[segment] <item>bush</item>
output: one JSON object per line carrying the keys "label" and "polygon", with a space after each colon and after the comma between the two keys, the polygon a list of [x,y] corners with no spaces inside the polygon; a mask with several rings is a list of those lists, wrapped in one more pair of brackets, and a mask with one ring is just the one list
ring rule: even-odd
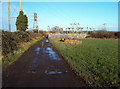
{"label": "bush", "polygon": [[7,54],[12,53],[13,55],[13,51],[18,49],[20,44],[23,42],[30,42],[28,41],[32,40],[32,38],[35,38],[39,36],[40,38],[41,35],[37,33],[27,32],[20,31],[14,32],[12,32],[2,31],[2,52],[3,56],[7,56]]}
{"label": "bush", "polygon": [[114,32],[102,31],[94,31],[96,32],[91,32],[87,33],[91,36],[89,37],[98,38],[120,38],[120,32]]}
{"label": "bush", "polygon": [[19,31],[14,33],[16,34],[15,35],[18,37],[19,41],[23,42],[27,42],[31,40],[30,36],[27,32]]}
{"label": "bush", "polygon": [[120,38],[120,32],[115,32],[114,35],[118,38]]}
{"label": "bush", "polygon": [[10,51],[12,54],[13,50],[17,49],[17,48],[14,35],[12,34],[14,33],[8,32],[6,31],[5,33],[3,30],[2,35],[2,51],[3,55],[7,55]]}

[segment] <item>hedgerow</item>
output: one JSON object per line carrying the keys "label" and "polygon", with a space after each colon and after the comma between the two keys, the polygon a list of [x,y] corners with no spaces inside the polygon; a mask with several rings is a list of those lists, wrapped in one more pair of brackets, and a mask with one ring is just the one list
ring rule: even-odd
{"label": "hedgerow", "polygon": [[34,38],[39,37],[37,36],[41,36],[41,34],[37,33],[30,32],[26,32],[20,31],[14,32],[2,31],[2,52],[3,56],[6,56],[10,53],[14,54],[13,53],[14,50],[18,50],[21,43],[24,42],[28,42]]}
{"label": "hedgerow", "polygon": [[89,32],[90,37],[97,38],[120,38],[120,32],[115,32],[103,31],[91,31],[93,32]]}

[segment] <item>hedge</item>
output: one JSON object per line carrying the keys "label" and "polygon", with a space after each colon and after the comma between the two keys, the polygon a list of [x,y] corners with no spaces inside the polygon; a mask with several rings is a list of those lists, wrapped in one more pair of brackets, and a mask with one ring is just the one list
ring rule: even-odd
{"label": "hedge", "polygon": [[41,36],[41,34],[37,33],[30,32],[26,32],[20,31],[14,32],[2,31],[2,52],[3,56],[7,56],[7,54],[12,53],[13,53],[14,50],[18,50],[19,49],[19,45],[23,42],[28,42],[34,38],[39,37],[37,36]]}
{"label": "hedge", "polygon": [[89,35],[89,37],[98,38],[117,38],[115,39],[120,38],[120,32],[115,32],[103,31],[91,31],[93,32],[89,32],[90,37]]}

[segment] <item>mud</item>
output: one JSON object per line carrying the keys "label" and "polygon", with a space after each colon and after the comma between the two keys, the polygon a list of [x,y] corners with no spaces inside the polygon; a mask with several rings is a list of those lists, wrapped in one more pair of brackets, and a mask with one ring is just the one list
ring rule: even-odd
{"label": "mud", "polygon": [[22,56],[18,58],[18,60],[12,63],[7,69],[3,71],[3,77],[2,81],[3,83],[3,87],[87,87],[87,85],[83,79],[79,77],[77,77],[73,71],[71,69],[64,59],[58,54],[49,42],[49,40],[47,39],[42,39],[42,40],[38,42],[30,48],[25,52],[24,52]]}

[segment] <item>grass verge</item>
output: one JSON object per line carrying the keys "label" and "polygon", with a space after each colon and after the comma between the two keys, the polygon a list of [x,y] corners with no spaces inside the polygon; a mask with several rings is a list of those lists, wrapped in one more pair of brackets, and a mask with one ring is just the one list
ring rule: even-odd
{"label": "grass verge", "polygon": [[28,42],[24,42],[19,45],[19,49],[14,51],[13,53],[10,53],[6,56],[8,57],[3,57],[2,60],[3,70],[5,68],[10,64],[16,60],[17,60],[17,58],[21,56],[27,49],[28,51],[28,47],[29,48],[38,41],[42,39],[42,38],[37,37],[39,38],[34,38],[30,41]]}

